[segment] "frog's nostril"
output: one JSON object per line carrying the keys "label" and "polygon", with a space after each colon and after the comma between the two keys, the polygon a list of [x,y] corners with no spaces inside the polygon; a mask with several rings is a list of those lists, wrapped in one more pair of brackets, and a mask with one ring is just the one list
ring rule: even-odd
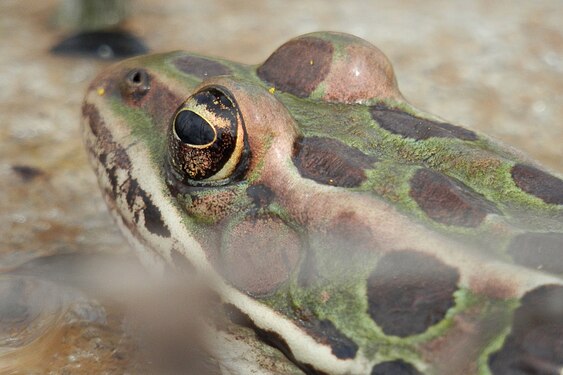
{"label": "frog's nostril", "polygon": [[149,80],[148,74],[145,70],[139,69],[134,69],[130,71],[129,71],[126,77],[127,82],[133,86],[138,86],[144,84],[148,84]]}
{"label": "frog's nostril", "polygon": [[139,99],[149,91],[150,87],[150,77],[147,71],[143,69],[132,69],[126,74],[125,79],[125,83],[122,87],[122,95],[131,97],[134,99]]}
{"label": "frog's nostril", "polygon": [[142,74],[138,71],[134,71],[132,76],[131,79],[131,81],[135,84],[140,84],[142,80],[141,75]]}

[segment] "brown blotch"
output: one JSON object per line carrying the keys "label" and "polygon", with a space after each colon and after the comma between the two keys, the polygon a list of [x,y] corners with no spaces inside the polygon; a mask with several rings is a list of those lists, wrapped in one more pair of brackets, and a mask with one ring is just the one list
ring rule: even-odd
{"label": "brown blotch", "polygon": [[287,92],[299,97],[308,97],[325,78],[329,72],[332,61],[333,47],[331,43],[327,41],[312,37],[301,37],[290,41],[284,44],[275,51],[257,70],[258,76],[263,80],[274,85],[276,89]]}
{"label": "brown blotch", "polygon": [[456,269],[443,263],[432,256],[409,250],[387,253],[379,261],[368,279],[367,292],[369,306],[368,311],[375,323],[379,325],[385,334],[403,337],[421,333],[444,318],[447,311],[455,303],[453,294],[456,290],[460,275]]}
{"label": "brown blotch", "polygon": [[176,68],[185,73],[201,79],[222,75],[226,75],[231,73],[231,69],[217,61],[193,55],[187,55],[175,59],[173,62]]}
{"label": "brown blotch", "polygon": [[293,161],[301,175],[322,184],[343,187],[357,187],[366,179],[365,170],[371,168],[373,163],[378,160],[374,157],[366,154],[335,139],[319,137],[305,137],[297,140],[294,145],[293,155]]}
{"label": "brown blotch", "polygon": [[432,137],[447,138],[455,138],[463,140],[473,141],[478,139],[476,133],[461,127],[447,123],[438,122],[420,118],[399,110],[394,109],[390,109],[382,105],[371,106],[371,114],[373,119],[384,129],[392,133],[417,140],[424,140]]}
{"label": "brown blotch", "polygon": [[563,234],[559,233],[525,233],[517,236],[512,240],[508,248],[508,252],[512,257],[516,263],[528,267],[552,273],[563,273]]}
{"label": "brown blotch", "polygon": [[442,224],[469,227],[477,227],[488,214],[500,214],[500,212],[493,203],[487,200],[460,181],[437,172],[427,169],[418,169],[411,180],[410,196],[414,199],[422,210],[432,219]]}
{"label": "brown blotch", "polygon": [[333,354],[340,359],[354,359],[359,348],[357,344],[337,329],[332,322],[325,320],[319,320],[309,316],[307,318],[299,321],[299,322],[308,333],[311,336],[319,343],[330,346],[332,354]]}
{"label": "brown blotch", "polygon": [[559,285],[547,285],[535,289],[527,293],[522,299],[520,307],[515,311],[511,333],[505,340],[502,348],[489,357],[489,366],[493,374],[504,375],[534,374],[559,375],[563,364],[563,287]]}
{"label": "brown blotch", "polygon": [[20,177],[23,182],[29,182],[40,176],[44,174],[44,173],[41,169],[34,167],[22,165],[13,165],[11,168],[13,172],[14,172]]}
{"label": "brown blotch", "polygon": [[275,198],[275,194],[267,185],[261,184],[256,184],[248,187],[246,191],[247,195],[252,201],[256,209],[259,209],[268,206]]}
{"label": "brown blotch", "polygon": [[515,164],[511,170],[511,174],[517,186],[524,191],[541,199],[546,203],[559,205],[563,204],[563,180],[531,166],[520,164]]}
{"label": "brown blotch", "polygon": [[393,361],[383,362],[378,364],[374,366],[371,372],[371,375],[423,375],[412,365],[402,360],[395,360]]}
{"label": "brown blotch", "polygon": [[249,217],[236,225],[229,231],[225,233],[227,237],[223,239],[222,260],[224,274],[235,286],[245,291],[251,295],[262,296],[273,293],[281,284],[287,281],[294,270],[299,260],[301,251],[301,242],[298,234],[277,217]]}

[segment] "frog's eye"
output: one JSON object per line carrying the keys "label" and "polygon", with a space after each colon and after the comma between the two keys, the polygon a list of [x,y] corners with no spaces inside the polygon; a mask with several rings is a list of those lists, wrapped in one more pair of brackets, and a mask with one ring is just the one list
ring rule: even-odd
{"label": "frog's eye", "polygon": [[210,183],[215,184],[228,181],[241,170],[242,161],[246,158],[245,135],[242,117],[236,103],[227,90],[223,88],[212,86],[201,90],[186,100],[175,113],[168,135],[168,155],[170,164],[184,182],[199,185]]}

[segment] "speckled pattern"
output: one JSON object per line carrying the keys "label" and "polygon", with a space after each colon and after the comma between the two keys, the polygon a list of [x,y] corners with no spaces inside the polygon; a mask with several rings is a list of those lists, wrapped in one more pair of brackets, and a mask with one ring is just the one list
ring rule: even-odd
{"label": "speckled pattern", "polygon": [[[361,1],[320,1],[237,2],[219,1],[198,2],[139,0],[128,24],[155,51],[183,49],[249,63],[264,60],[274,48],[294,36],[317,30],[339,30],[357,35],[381,47],[393,63],[403,95],[415,104],[452,122],[483,131],[523,150],[557,172],[562,172],[563,110],[563,30],[560,21],[563,17],[563,9],[557,1],[518,2],[502,1],[492,3],[484,0],[463,3],[423,2],[412,0],[399,3],[389,0],[371,4]],[[127,251],[127,247],[106,211],[84,153],[79,130],[80,104],[88,82],[108,63],[51,56],[46,52],[66,34],[48,24],[56,1],[52,0],[35,3],[5,0],[0,3],[0,34],[3,38],[0,60],[0,226],[0,270],[5,270],[39,256],[82,251],[105,252]],[[111,353],[118,345],[119,332],[103,331],[114,336],[104,339],[105,348],[96,354]],[[119,373],[123,362],[112,357],[112,361],[90,369]],[[52,364],[77,369],[76,364]],[[391,363],[392,368],[403,368],[405,364]],[[86,347],[92,341],[76,339]],[[76,335],[84,339],[84,330]]]}

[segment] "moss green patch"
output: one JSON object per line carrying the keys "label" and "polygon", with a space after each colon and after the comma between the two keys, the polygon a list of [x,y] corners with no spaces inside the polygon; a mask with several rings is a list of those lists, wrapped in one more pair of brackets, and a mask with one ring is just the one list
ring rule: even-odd
{"label": "moss green patch", "polygon": [[326,83],[323,81],[321,81],[309,96],[310,99],[315,100],[319,100],[323,98],[325,94],[326,90]]}
{"label": "moss green patch", "polygon": [[151,160],[156,168],[161,169],[165,160],[166,152],[166,135],[157,127],[153,123],[150,117],[142,110],[129,107],[122,103],[119,99],[114,98],[110,101],[112,110],[125,120],[130,127],[133,138],[144,143],[150,151]]}
{"label": "moss green patch", "polygon": [[367,180],[362,184],[361,189],[365,191],[372,191],[377,195],[395,204],[411,209],[417,207],[408,207],[412,200],[409,195],[410,186],[409,181],[416,169],[416,166],[399,164],[392,161],[382,161],[375,164],[374,168],[366,171]]}

